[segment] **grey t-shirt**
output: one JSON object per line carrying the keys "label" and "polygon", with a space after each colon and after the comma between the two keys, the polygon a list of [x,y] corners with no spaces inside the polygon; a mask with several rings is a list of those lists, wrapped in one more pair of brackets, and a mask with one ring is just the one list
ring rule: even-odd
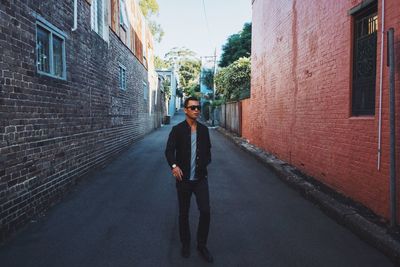
{"label": "grey t-shirt", "polygon": [[197,180],[197,178],[195,176],[196,160],[196,156],[197,136],[197,132],[192,132],[191,135],[191,163],[190,165],[191,167],[190,171],[190,175],[189,180]]}

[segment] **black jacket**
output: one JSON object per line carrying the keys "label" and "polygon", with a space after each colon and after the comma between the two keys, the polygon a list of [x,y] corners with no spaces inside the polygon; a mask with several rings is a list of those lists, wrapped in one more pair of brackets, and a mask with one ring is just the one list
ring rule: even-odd
{"label": "black jacket", "polygon": [[[168,163],[172,169],[173,163],[180,167],[183,173],[183,180],[189,179],[190,173],[191,147],[191,128],[186,120],[174,126],[170,132],[165,152]],[[211,145],[208,128],[197,121],[196,158],[195,178],[200,179],[207,177],[207,166],[211,161]]]}

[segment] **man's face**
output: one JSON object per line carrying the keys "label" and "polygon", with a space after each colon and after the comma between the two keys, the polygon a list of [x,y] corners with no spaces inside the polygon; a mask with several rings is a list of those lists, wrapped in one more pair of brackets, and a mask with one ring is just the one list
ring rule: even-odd
{"label": "man's face", "polygon": [[184,111],[187,117],[188,117],[191,119],[196,120],[200,115],[200,106],[199,101],[191,100],[189,100],[187,104],[187,107],[184,108]]}

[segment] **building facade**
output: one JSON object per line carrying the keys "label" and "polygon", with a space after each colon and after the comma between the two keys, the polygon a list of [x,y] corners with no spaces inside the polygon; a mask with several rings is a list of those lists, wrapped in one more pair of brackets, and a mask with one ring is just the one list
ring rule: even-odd
{"label": "building facade", "polygon": [[16,0],[0,2],[0,167],[0,239],[4,238],[16,229],[57,202],[77,180],[90,170],[106,163],[158,125],[154,120],[160,117],[161,108],[155,108],[152,97],[158,89],[149,80],[152,57],[151,37],[137,5],[134,0],[84,0],[20,1]]}
{"label": "building facade", "polygon": [[[242,135],[252,143],[264,149],[341,193],[366,206],[376,213],[386,218],[390,218],[389,129],[389,69],[387,65],[387,32],[390,27],[395,29],[396,66],[395,85],[399,89],[400,37],[400,11],[397,0],[345,0],[341,1],[321,0],[299,0],[283,1],[253,0],[252,67],[251,98],[242,102]],[[396,114],[399,119],[400,98],[398,93],[396,99]],[[396,127],[397,141],[400,133],[398,122]]]}
{"label": "building facade", "polygon": [[161,70],[157,70],[157,73],[162,76],[165,81],[166,81],[166,85],[163,90],[170,90],[170,95],[169,100],[168,98],[166,102],[167,108],[167,115],[171,117],[173,117],[174,116],[176,111],[180,108],[180,104],[182,100],[177,94],[177,90],[179,85],[179,77],[177,72],[176,72],[174,68],[170,68],[172,69]]}

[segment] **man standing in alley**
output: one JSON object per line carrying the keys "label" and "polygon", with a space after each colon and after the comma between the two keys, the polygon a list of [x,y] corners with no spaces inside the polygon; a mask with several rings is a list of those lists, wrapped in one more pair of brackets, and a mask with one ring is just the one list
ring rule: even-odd
{"label": "man standing in alley", "polygon": [[197,98],[193,97],[188,97],[184,103],[184,110],[186,117],[184,121],[174,126],[170,132],[166,147],[165,154],[173,175],[176,179],[176,184],[179,206],[179,231],[182,248],[181,252],[183,257],[188,258],[190,255],[190,237],[189,214],[190,202],[192,193],[194,193],[200,214],[197,232],[197,249],[204,259],[208,262],[213,262],[213,258],[206,246],[209,229],[210,219],[209,191],[208,187],[207,170],[207,166],[211,161],[211,143],[208,128],[196,120],[200,114],[201,107]]}

